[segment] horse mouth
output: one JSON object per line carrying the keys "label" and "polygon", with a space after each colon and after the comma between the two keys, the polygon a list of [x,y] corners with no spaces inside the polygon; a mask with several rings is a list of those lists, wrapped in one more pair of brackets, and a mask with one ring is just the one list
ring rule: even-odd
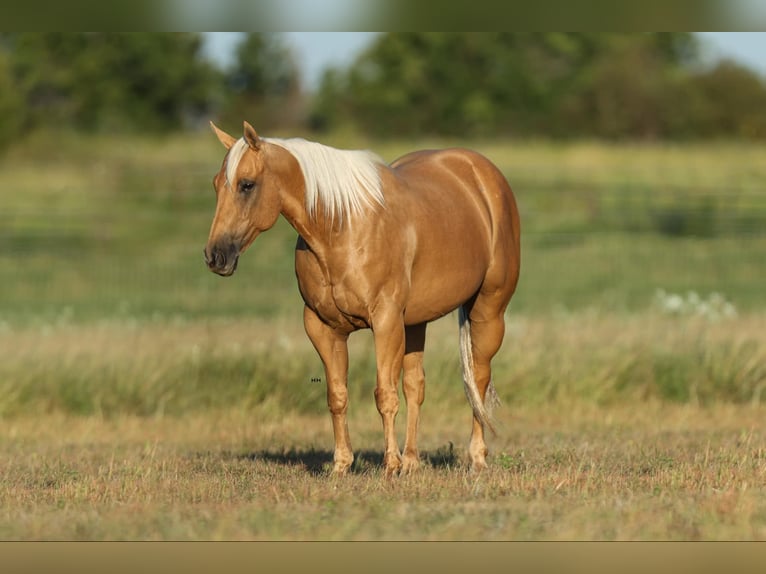
{"label": "horse mouth", "polygon": [[224,277],[230,277],[236,270],[238,265],[239,253],[235,251],[231,253],[227,253],[221,250],[214,250],[209,255],[207,251],[204,252],[204,259],[206,264],[210,271]]}
{"label": "horse mouth", "polygon": [[221,276],[226,277],[233,275],[237,268],[239,257],[239,255],[236,255],[231,263],[229,263],[224,266],[220,268],[215,268],[211,267],[211,271]]}

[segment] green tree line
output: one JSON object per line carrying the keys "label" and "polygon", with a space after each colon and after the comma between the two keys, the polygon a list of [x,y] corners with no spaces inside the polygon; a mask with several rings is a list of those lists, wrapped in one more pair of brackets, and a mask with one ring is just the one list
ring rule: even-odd
{"label": "green tree line", "polygon": [[766,138],[766,82],[751,70],[726,60],[711,68],[702,67],[700,41],[691,33],[614,34],[600,33],[389,33],[382,36],[346,70],[327,71],[315,101],[312,120],[317,127],[333,126],[350,120],[367,131],[382,135],[445,134],[625,138]]}
{"label": "green tree line", "polygon": [[225,70],[215,66],[203,53],[203,35],[197,33],[4,33],[0,34],[0,146],[31,130],[47,128],[102,132],[165,132],[203,126],[211,116],[238,118],[258,116],[268,119],[268,126],[288,119],[287,109],[294,112],[300,88],[298,69],[293,58],[278,36],[271,34],[250,34],[238,45],[235,63]]}
{"label": "green tree line", "polygon": [[55,126],[86,131],[165,131],[186,129],[204,124],[210,116],[231,124],[246,119],[266,130],[279,126],[324,131],[351,127],[376,136],[444,135],[633,138],[766,138],[766,81],[752,70],[725,60],[712,67],[702,65],[700,41],[691,33],[614,34],[598,33],[384,33],[348,67],[327,70],[315,94],[304,93],[295,57],[278,34],[250,33],[238,44],[233,64],[222,70],[204,56],[202,34],[196,33],[1,33],[0,38],[0,146],[34,129]]}

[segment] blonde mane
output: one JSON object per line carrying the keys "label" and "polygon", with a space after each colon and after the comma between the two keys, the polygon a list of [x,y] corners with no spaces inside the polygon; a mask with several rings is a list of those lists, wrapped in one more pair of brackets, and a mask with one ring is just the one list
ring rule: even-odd
{"label": "blonde mane", "polygon": [[[279,146],[293,155],[297,161],[303,174],[305,183],[305,204],[309,216],[314,217],[319,208],[332,221],[345,222],[362,215],[366,209],[385,205],[380,176],[378,169],[384,162],[372,152],[359,150],[341,150],[299,138],[287,139],[263,138],[266,142]],[[226,170],[227,181],[232,182],[235,176],[237,167],[248,146],[243,137],[233,145],[228,155]]]}

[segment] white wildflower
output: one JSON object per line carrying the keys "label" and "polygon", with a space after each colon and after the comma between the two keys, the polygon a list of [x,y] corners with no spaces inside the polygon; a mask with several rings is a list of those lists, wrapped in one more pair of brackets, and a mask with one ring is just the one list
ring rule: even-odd
{"label": "white wildflower", "polygon": [[688,290],[685,297],[679,294],[669,293],[662,289],[658,289],[655,293],[655,305],[663,314],[681,316],[697,316],[705,318],[711,321],[716,321],[722,318],[736,317],[737,313],[735,306],[724,297],[721,293],[713,292],[706,298],[701,297],[696,291]]}

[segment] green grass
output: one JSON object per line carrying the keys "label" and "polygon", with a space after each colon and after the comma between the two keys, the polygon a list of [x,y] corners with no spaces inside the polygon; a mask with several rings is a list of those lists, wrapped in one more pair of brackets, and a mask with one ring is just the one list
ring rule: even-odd
{"label": "green grass", "polygon": [[[210,180],[222,160],[223,150],[210,134],[164,140],[68,139],[59,147],[53,137],[30,142],[3,160],[0,178],[3,208],[0,221],[0,320],[23,323],[33,317],[55,320],[62,311],[84,321],[107,317],[189,317],[279,316],[301,305],[291,265],[296,233],[283,221],[257,241],[243,259],[237,275],[227,281],[211,275],[204,268],[201,255],[215,206]],[[700,146],[608,146],[592,144],[504,144],[476,142],[475,146],[499,164],[516,190],[522,213],[522,278],[512,308],[523,313],[550,312],[557,309],[641,310],[648,305],[656,288],[722,292],[741,309],[762,308],[763,253],[766,246],[766,195],[760,185],[766,178],[762,147],[727,144]],[[379,151],[389,160],[419,143],[379,144],[358,141]]]}
{"label": "green grass", "polygon": [[[326,411],[324,383],[311,381],[324,378],[322,366],[297,317],[292,320],[222,320],[105,322],[85,325],[67,323],[7,329],[0,334],[0,347],[11,350],[0,364],[0,417],[56,412],[84,416],[180,416],[236,406],[252,408],[268,405],[277,413],[320,414]],[[669,317],[655,310],[641,315],[578,313],[553,317],[509,316],[506,339],[492,366],[499,397],[511,410],[522,406],[582,402],[606,405],[654,400],[678,404],[711,405],[718,403],[757,405],[766,400],[762,392],[766,382],[766,339],[763,313],[715,321],[697,317]],[[451,315],[429,326],[425,365],[428,381],[428,401],[453,413],[465,409],[459,363],[456,319]],[[351,401],[368,409],[369,416],[377,418],[372,398],[375,378],[374,353],[370,332],[361,332],[351,337],[350,385]]]}
{"label": "green grass", "polygon": [[[325,402],[322,366],[301,327],[302,307],[291,262],[296,233],[283,221],[256,241],[232,278],[222,279],[206,271],[201,254],[215,206],[210,180],[224,152],[212,135],[122,140],[50,134],[24,142],[0,161],[0,539],[326,539],[330,540],[429,539],[766,539],[764,389],[766,378],[765,304],[766,200],[764,146],[727,143],[688,146],[525,142],[471,142],[500,165],[517,193],[522,215],[522,276],[508,313],[506,339],[494,362],[494,378],[503,406],[497,411],[500,433],[490,439],[490,470],[478,476],[467,473],[466,454],[470,417],[460,381],[456,317],[449,316],[429,326],[426,348],[427,391],[421,426],[422,471],[388,482],[382,475],[382,430],[373,399],[375,371],[372,341],[368,331],[351,336],[350,434],[358,456],[349,478],[331,478],[332,432]],[[673,294],[720,294],[738,311],[718,319],[662,307],[657,289]],[[389,160],[413,148],[463,142],[359,142],[329,138],[327,144],[370,147]],[[403,401],[397,429],[403,433]]]}

